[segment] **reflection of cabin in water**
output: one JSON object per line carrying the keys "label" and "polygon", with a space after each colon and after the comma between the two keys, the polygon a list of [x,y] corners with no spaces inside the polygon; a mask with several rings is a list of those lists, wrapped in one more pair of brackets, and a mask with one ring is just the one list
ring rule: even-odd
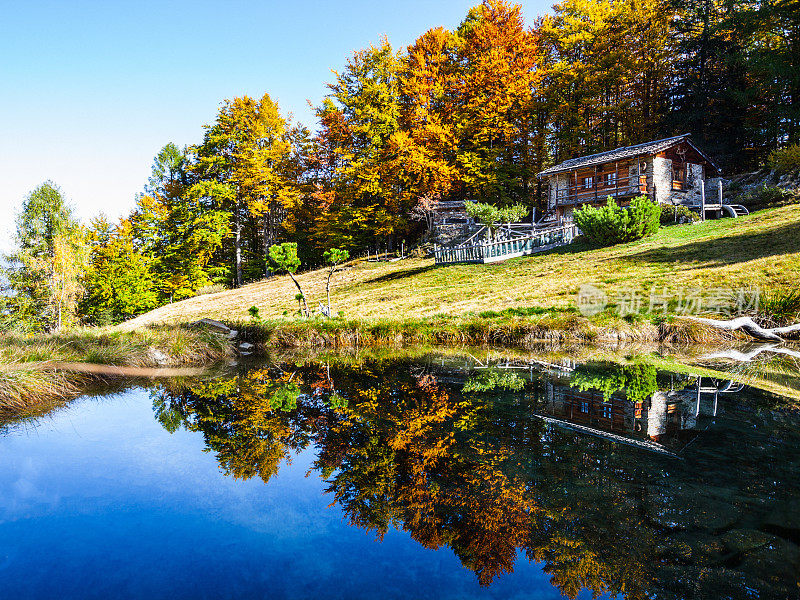
{"label": "reflection of cabin in water", "polygon": [[680,391],[658,391],[644,401],[632,402],[625,397],[624,393],[615,394],[606,402],[602,392],[592,390],[582,391],[550,381],[546,382],[544,414],[549,419],[568,426],[573,426],[600,437],[610,437],[616,441],[629,443],[658,451],[679,450],[691,440],[707,418],[717,416],[719,393],[740,391],[741,386],[732,386],[731,382],[703,384],[702,378],[698,378],[697,386]]}
{"label": "reflection of cabin in water", "polygon": [[721,203],[714,188],[719,180],[720,170],[712,160],[690,140],[688,133],[677,136],[567,160],[539,173],[538,177],[548,182],[547,211],[560,217],[570,219],[574,209],[586,204],[596,205],[604,204],[609,196],[626,205],[633,197],[644,194],[659,203],[682,204],[692,206],[700,204],[701,182],[708,192],[707,204],[711,210]]}
{"label": "reflection of cabin in water", "polygon": [[[619,390],[606,401],[602,391],[591,389],[582,391],[569,384],[578,364],[570,358],[563,358],[556,362],[527,358],[505,358],[494,361],[481,361],[473,356],[466,367],[466,371],[515,371],[530,382],[539,380],[542,385],[536,387],[533,397],[527,396],[533,403],[533,415],[539,419],[589,435],[659,453],[675,456],[693,440],[712,422],[721,409],[720,400],[721,394],[741,392],[745,385],[729,380],[697,376],[692,384],[679,390],[657,391],[642,401],[635,402],[627,398],[625,390]],[[447,375],[437,374],[439,380],[454,384],[463,383],[463,367]],[[445,368],[445,359],[440,366]]]}

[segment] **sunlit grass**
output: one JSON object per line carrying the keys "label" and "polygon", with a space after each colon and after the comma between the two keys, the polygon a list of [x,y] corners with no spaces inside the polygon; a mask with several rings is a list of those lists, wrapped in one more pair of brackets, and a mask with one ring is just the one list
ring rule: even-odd
{"label": "sunlit grass", "polygon": [[[565,310],[575,306],[575,297],[582,283],[598,284],[608,295],[612,305],[617,294],[633,288],[647,294],[651,288],[690,289],[739,288],[779,290],[795,287],[800,265],[800,206],[794,205],[755,213],[746,217],[664,228],[651,238],[608,248],[592,249],[577,243],[570,247],[490,265],[464,265],[434,266],[432,259],[411,259],[390,263],[355,261],[334,276],[332,296],[334,313],[341,312],[346,320],[384,322],[484,314],[526,309],[533,318],[535,311]],[[249,322],[248,309],[257,305],[261,319],[278,323],[296,322],[295,288],[287,277],[276,277],[211,296],[192,298],[160,308],[120,326],[125,329],[152,323],[184,323],[207,317],[230,321]],[[312,271],[299,276],[312,308],[324,299],[324,271]]]}

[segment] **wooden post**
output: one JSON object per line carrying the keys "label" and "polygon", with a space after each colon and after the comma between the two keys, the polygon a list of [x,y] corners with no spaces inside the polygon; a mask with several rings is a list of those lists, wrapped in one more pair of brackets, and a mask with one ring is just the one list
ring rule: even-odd
{"label": "wooden post", "polygon": [[574,174],[575,185],[574,190],[575,195],[574,198],[574,202],[577,203],[578,197],[578,173],[575,169]]}
{"label": "wooden post", "polygon": [[641,162],[639,157],[637,157],[637,170],[636,189],[636,193],[637,197],[641,192],[641,188],[640,190],[641,184]]}
{"label": "wooden post", "polygon": [[618,162],[619,161],[615,161],[615,202],[618,198],[619,186],[618,163]]}
{"label": "wooden post", "polygon": [[705,221],[706,217],[705,212],[705,203],[706,205],[705,196],[705,182],[701,179],[701,221]]}
{"label": "wooden post", "polygon": [[594,178],[593,182],[594,192],[594,197],[595,203],[596,203],[598,199],[597,186],[597,177],[598,173],[597,172],[598,170],[596,165],[595,164],[594,173]]}
{"label": "wooden post", "polygon": [[723,186],[721,178],[718,182],[718,198],[720,206],[722,205],[723,201]]}
{"label": "wooden post", "polygon": [[555,202],[554,207],[557,211],[559,200],[559,174],[555,175],[556,182],[555,197]]}

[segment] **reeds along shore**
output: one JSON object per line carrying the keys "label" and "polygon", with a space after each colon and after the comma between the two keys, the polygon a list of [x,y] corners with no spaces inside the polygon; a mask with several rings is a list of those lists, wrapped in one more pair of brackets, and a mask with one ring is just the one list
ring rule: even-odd
{"label": "reeds along shore", "polygon": [[[35,416],[43,413],[77,396],[90,384],[133,376],[151,376],[172,367],[170,375],[181,374],[174,367],[207,365],[230,356],[233,350],[228,339],[201,328],[174,326],[146,328],[129,332],[112,331],[104,329],[83,329],[61,334],[32,336],[12,335],[0,336],[0,422]],[[104,369],[88,368],[88,365],[105,365]]]}
{"label": "reeds along shore", "polygon": [[676,320],[654,324],[646,320],[630,323],[621,319],[605,322],[595,322],[574,312],[548,313],[537,315],[507,315],[508,311],[488,316],[468,318],[436,317],[425,319],[383,320],[283,320],[232,324],[240,333],[240,339],[251,343],[263,351],[272,348],[317,347],[344,348],[410,344],[490,346],[501,346],[513,348],[531,348],[543,342],[554,343],[611,343],[630,342],[680,344],[721,344],[737,337],[694,323]]}
{"label": "reeds along shore", "polygon": [[59,335],[25,337],[0,336],[0,422],[35,416],[66,402],[80,394],[92,383],[113,381],[132,377],[177,376],[189,374],[175,367],[207,367],[234,354],[236,343],[247,342],[253,344],[256,352],[265,354],[279,348],[331,349],[393,347],[408,345],[451,346],[488,346],[529,349],[546,344],[655,344],[720,346],[739,338],[735,333],[724,332],[689,321],[677,320],[654,323],[648,319],[631,322],[621,319],[590,319],[572,310],[560,311],[513,309],[467,317],[438,316],[425,319],[371,320],[322,319],[265,321],[230,324],[240,333],[236,342],[201,327],[179,326],[157,326],[130,331],[85,329]]}

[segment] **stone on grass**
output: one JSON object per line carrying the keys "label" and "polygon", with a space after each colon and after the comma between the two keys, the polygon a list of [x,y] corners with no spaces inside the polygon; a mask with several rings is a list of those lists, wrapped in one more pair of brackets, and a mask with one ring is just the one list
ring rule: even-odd
{"label": "stone on grass", "polygon": [[217,333],[225,335],[230,335],[231,330],[228,326],[221,322],[213,319],[208,318],[204,318],[192,324],[194,326],[198,326],[205,327]]}
{"label": "stone on grass", "polygon": [[168,364],[170,358],[163,352],[155,348],[150,347],[147,353],[147,357],[149,361],[157,365],[162,366]]}

